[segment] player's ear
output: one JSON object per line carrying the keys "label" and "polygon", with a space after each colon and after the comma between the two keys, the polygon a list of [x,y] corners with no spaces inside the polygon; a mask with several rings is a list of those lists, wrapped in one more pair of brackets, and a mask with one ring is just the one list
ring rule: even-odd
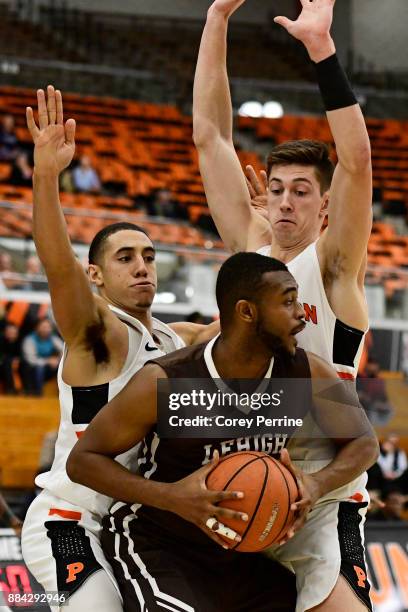
{"label": "player's ear", "polygon": [[328,214],[328,210],[330,198],[330,193],[328,189],[323,195],[321,208],[319,217],[324,217]]}
{"label": "player's ear", "polygon": [[90,281],[90,282],[98,287],[103,286],[103,274],[101,269],[99,265],[93,264],[89,264],[88,269],[88,274]]}
{"label": "player's ear", "polygon": [[254,322],[257,318],[257,310],[255,304],[246,300],[240,300],[236,303],[235,310],[240,319],[248,323]]}

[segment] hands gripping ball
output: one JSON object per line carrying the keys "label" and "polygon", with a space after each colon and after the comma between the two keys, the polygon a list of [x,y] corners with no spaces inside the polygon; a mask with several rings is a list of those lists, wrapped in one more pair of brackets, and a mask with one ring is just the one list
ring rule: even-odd
{"label": "hands gripping ball", "polygon": [[298,489],[294,478],[287,468],[278,461],[263,452],[243,452],[230,454],[222,459],[209,475],[206,482],[208,490],[228,490],[243,491],[244,499],[223,501],[219,505],[248,514],[248,523],[232,520],[227,520],[223,523],[238,533],[242,538],[241,542],[231,544],[231,540],[223,538],[230,548],[242,552],[258,552],[268,547],[282,539],[294,521],[294,514],[290,508],[298,496]]}

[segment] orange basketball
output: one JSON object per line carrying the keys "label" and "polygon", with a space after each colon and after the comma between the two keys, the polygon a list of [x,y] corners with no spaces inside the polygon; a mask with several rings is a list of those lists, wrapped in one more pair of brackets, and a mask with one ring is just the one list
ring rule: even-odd
{"label": "orange basketball", "polygon": [[241,491],[245,494],[243,499],[224,501],[220,505],[248,514],[248,523],[238,520],[222,520],[224,524],[238,533],[243,540],[239,543],[233,543],[222,536],[231,549],[242,552],[258,552],[278,541],[286,534],[294,519],[293,513],[290,509],[291,505],[298,498],[298,489],[294,478],[287,468],[278,461],[263,452],[248,452],[244,451],[229,455],[222,459],[207,478],[207,489],[222,491],[222,490]]}

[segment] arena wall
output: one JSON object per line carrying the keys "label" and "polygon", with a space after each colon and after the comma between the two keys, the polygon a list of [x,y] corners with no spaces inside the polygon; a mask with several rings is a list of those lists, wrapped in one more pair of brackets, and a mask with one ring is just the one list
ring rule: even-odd
{"label": "arena wall", "polygon": [[407,40],[408,4],[406,0],[366,0],[352,0],[353,30],[352,38],[355,56],[361,56],[367,61],[372,63],[377,71],[391,70],[408,71],[408,56],[406,52]]}

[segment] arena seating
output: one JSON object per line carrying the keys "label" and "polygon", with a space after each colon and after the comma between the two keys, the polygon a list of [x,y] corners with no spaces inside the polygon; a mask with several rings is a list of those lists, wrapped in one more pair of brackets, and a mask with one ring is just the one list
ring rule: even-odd
{"label": "arena seating", "polygon": [[[64,99],[65,117],[73,116],[78,122],[77,155],[85,154],[90,157],[104,184],[124,192],[120,197],[62,193],[62,204],[68,213],[67,219],[71,237],[78,242],[88,243],[93,234],[110,220],[100,218],[101,214],[115,212],[130,218],[141,219],[134,200],[137,196],[150,194],[155,189],[166,186],[181,205],[187,209],[191,225],[182,223],[161,225],[150,221],[146,222],[153,239],[159,242],[201,247],[210,246],[207,237],[194,227],[200,216],[209,214],[204,195],[192,138],[191,118],[184,116],[174,107],[107,98],[86,97],[67,93]],[[367,119],[373,150],[375,198],[383,200],[389,214],[402,203],[405,213],[408,200],[408,123],[390,120]],[[325,118],[285,116],[277,120],[239,118],[237,127],[259,142],[280,143],[287,139],[316,138],[332,143],[332,138]],[[0,235],[26,237],[31,235],[31,209],[25,205],[32,203],[31,189],[11,186],[6,183],[11,166],[2,162],[0,170],[0,201],[14,203],[0,214]],[[408,268],[408,238],[396,234],[392,225],[376,221],[369,247],[369,262],[379,266],[395,266]],[[31,148],[30,138],[25,126],[25,106],[35,104],[34,91],[2,87],[0,93],[3,111],[13,114],[17,123],[17,135],[23,146]],[[251,163],[258,169],[262,167],[262,161],[254,152],[239,152],[243,165]],[[221,241],[212,241],[212,246],[222,248]],[[395,282],[390,282],[388,288],[390,292]]]}

